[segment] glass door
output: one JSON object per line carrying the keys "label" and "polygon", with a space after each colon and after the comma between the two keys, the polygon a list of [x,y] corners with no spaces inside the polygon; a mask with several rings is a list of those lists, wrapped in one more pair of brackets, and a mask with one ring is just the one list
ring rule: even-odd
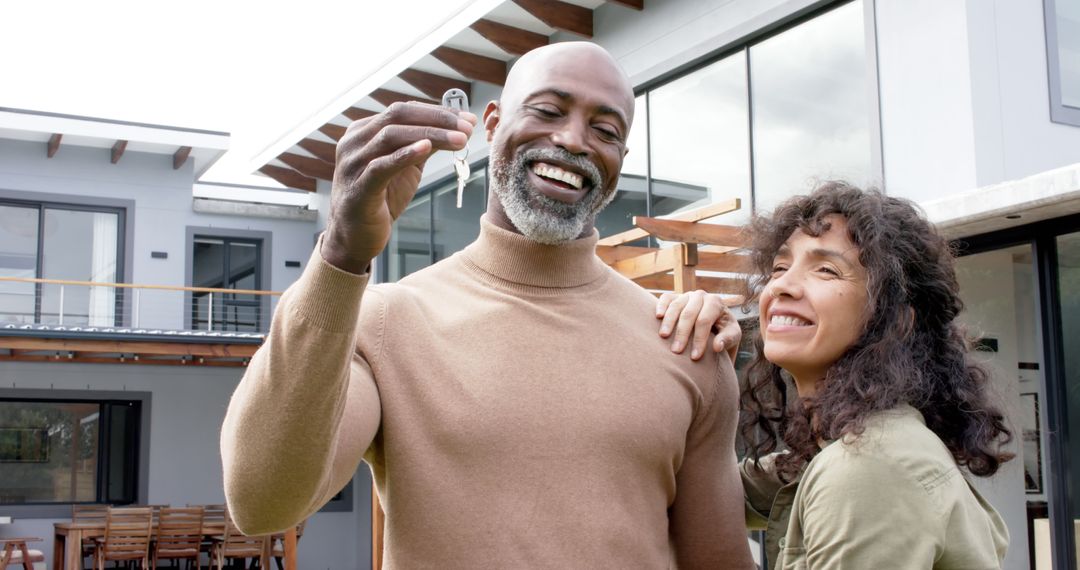
{"label": "glass door", "polygon": [[[1063,385],[1058,393],[1063,395],[1064,425],[1062,442],[1064,450],[1066,469],[1064,491],[1060,500],[1067,502],[1070,524],[1054,526],[1072,531],[1074,539],[1080,527],[1080,492],[1080,412],[1080,270],[1080,232],[1056,236],[1057,287],[1059,296],[1062,358],[1062,375]],[[1074,559],[1071,563],[1054,566],[1058,568],[1076,568],[1078,562]],[[1055,552],[1064,552],[1062,548],[1055,548]]]}

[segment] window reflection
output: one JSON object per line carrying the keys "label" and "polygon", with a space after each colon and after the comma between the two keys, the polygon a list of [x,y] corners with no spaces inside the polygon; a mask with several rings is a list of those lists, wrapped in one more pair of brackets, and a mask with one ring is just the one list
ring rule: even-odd
{"label": "window reflection", "polygon": [[1058,60],[1061,100],[1064,105],[1080,109],[1080,3],[1073,0],[1053,0],[1056,20]]}
{"label": "window reflection", "polygon": [[868,84],[862,1],[856,1],[831,11],[751,47],[750,60],[752,81],[755,209],[767,212],[788,196],[809,191],[817,180],[840,178],[862,186],[872,182]]}
{"label": "window reflection", "polygon": [[723,223],[741,223],[749,218],[750,186],[747,98],[745,56],[741,52],[723,59],[689,75],[658,88],[649,95],[649,133],[651,138],[652,212],[655,217],[732,198],[742,198],[742,210],[715,219]]}
{"label": "window reflection", "polygon": [[431,193],[416,197],[394,224],[387,250],[388,281],[396,281],[409,274],[430,265],[431,261],[430,234],[431,224]]}
{"label": "window reflection", "polygon": [[485,169],[476,167],[465,187],[462,197],[462,205],[460,209],[456,207],[457,193],[457,179],[434,191],[434,230],[435,260],[440,260],[464,248],[478,237],[480,229],[479,219],[486,209],[485,182]]}

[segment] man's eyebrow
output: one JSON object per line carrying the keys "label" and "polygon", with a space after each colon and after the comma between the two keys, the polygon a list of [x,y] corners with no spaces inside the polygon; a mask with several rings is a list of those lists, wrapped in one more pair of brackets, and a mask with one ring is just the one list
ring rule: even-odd
{"label": "man's eyebrow", "polygon": [[[527,101],[539,96],[546,95],[552,95],[562,100],[567,101],[574,99],[571,93],[555,88],[546,88],[531,93],[524,99]],[[624,112],[617,108],[606,105],[600,105],[595,108],[600,114],[611,115],[615,116],[619,120],[621,128],[626,129],[628,125],[627,119]]]}

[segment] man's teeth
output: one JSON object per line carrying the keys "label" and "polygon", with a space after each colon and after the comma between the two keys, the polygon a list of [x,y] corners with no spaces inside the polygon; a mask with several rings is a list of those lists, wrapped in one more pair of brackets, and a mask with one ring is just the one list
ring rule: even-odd
{"label": "man's teeth", "polygon": [[563,182],[572,186],[576,189],[581,189],[583,184],[583,176],[570,172],[549,164],[541,163],[537,163],[532,168],[533,172],[539,176]]}
{"label": "man's teeth", "polygon": [[794,316],[782,315],[773,315],[770,321],[770,324],[787,326],[810,326],[809,322]]}

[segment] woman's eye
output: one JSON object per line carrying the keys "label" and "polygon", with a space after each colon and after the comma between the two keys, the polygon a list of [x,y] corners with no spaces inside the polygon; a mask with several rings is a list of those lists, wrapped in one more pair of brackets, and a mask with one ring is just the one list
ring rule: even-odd
{"label": "woman's eye", "polygon": [[772,267],[772,272],[774,275],[782,272],[787,270],[786,266],[779,265]]}
{"label": "woman's eye", "polygon": [[823,267],[818,270],[829,275],[834,276],[840,276],[840,272],[833,268],[829,267]]}

